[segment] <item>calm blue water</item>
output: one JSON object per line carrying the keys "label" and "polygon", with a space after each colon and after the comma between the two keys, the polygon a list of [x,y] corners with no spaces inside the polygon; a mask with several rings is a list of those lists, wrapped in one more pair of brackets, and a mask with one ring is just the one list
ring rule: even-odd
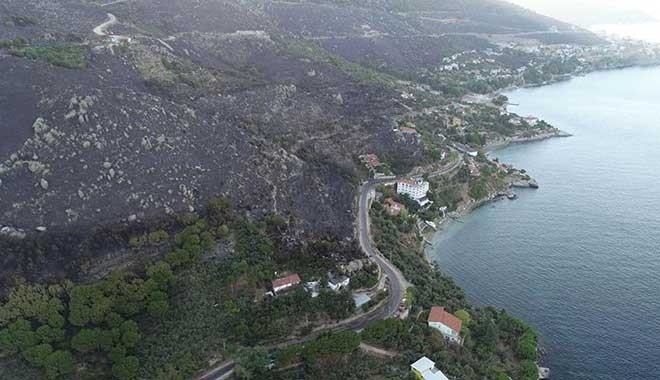
{"label": "calm blue water", "polygon": [[590,379],[607,380],[660,380],[660,68],[603,72],[544,88],[519,90],[509,94],[511,101],[521,105],[511,109],[523,115],[537,115],[575,136],[514,146],[492,153],[503,161],[528,170],[540,183],[541,189],[520,191],[518,201],[505,200],[483,207],[437,236],[427,254],[438,262],[444,272],[453,276],[476,304],[494,304],[524,318],[541,332],[544,345],[549,354],[543,363],[551,366],[554,380]]}

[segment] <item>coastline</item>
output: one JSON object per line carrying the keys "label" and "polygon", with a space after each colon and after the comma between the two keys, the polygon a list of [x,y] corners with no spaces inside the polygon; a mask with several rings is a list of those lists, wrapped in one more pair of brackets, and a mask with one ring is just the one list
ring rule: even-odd
{"label": "coastline", "polygon": [[[454,223],[464,223],[460,220],[467,216],[472,212],[480,207],[503,199],[503,197],[492,194],[487,197],[479,200],[462,203],[457,207],[457,210],[447,214],[444,218],[434,220],[436,227],[435,229],[427,228],[419,232],[422,237],[419,247],[419,252],[430,266],[437,269],[439,264],[435,260],[427,249],[435,247],[435,243],[438,238],[447,232],[449,227]],[[549,132],[541,133],[535,136],[519,138],[508,137],[486,144],[483,148],[486,153],[491,153],[496,150],[503,149],[512,145],[536,142],[559,137],[570,137],[574,135],[556,128]],[[614,71],[637,68],[641,68],[660,67],[658,63],[651,64],[627,65],[626,66],[594,70],[573,75],[541,84],[536,85],[516,86],[501,90],[496,93],[508,92],[528,88],[542,87],[569,81],[574,78],[591,74],[610,71]],[[541,332],[535,328],[538,339],[537,348],[539,355],[537,366],[547,365],[548,355]]]}
{"label": "coastline", "polygon": [[548,139],[555,138],[572,137],[573,135],[558,129],[556,129],[551,132],[543,133],[533,136],[528,137],[516,138],[517,137],[506,138],[500,141],[496,141],[488,143],[484,146],[484,150],[488,153],[500,149],[504,148],[513,144],[519,144],[542,141]]}
{"label": "coastline", "polygon": [[525,89],[542,87],[569,81],[573,79],[595,73],[613,71],[623,70],[635,68],[651,68],[660,66],[660,62],[650,62],[646,63],[627,64],[609,67],[598,68],[567,74],[557,75],[548,81],[541,83],[534,83],[519,85],[511,85],[495,91],[490,95],[498,95],[504,92],[509,92],[521,89]]}
{"label": "coastline", "polygon": [[[551,367],[558,377],[569,378],[572,373],[590,373],[595,378],[618,371],[616,367],[632,359],[657,357],[657,348],[646,343],[638,348],[624,347],[618,352],[611,352],[612,342],[621,340],[627,333],[612,328],[621,318],[638,312],[636,322],[642,327],[657,310],[636,308],[643,298],[655,296],[647,291],[657,278],[647,275],[658,262],[653,254],[653,243],[646,240],[649,231],[644,229],[659,221],[646,213],[654,209],[645,207],[658,201],[654,196],[641,200],[630,194],[630,189],[652,186],[653,167],[644,167],[657,152],[646,144],[657,139],[658,129],[653,126],[657,110],[646,106],[659,96],[652,84],[659,74],[657,69],[637,69],[595,74],[569,84],[511,94],[511,102],[518,103],[526,113],[546,116],[560,127],[570,126],[580,138],[534,145],[514,146],[495,153],[504,163],[514,163],[542,179],[543,193],[521,192],[521,204],[494,204],[464,219],[465,224],[444,226],[433,239],[433,247],[425,251],[431,262],[469,291],[469,299],[480,305],[495,304],[510,311],[537,328],[542,338],[539,346],[547,350],[540,364]],[[584,325],[562,333],[552,327],[558,315],[571,308]],[[640,359],[636,379],[652,378],[658,367],[653,361]],[[611,276],[607,269],[634,256],[635,262],[623,274]],[[621,160],[611,164],[600,166],[600,152],[616,150]],[[626,293],[608,293],[608,288],[636,289],[640,298],[626,298]],[[602,353],[586,359],[570,348],[576,346]],[[616,316],[602,323],[594,310],[613,310]],[[599,181],[611,172],[623,174],[611,184],[600,186]],[[611,224],[624,214],[631,225],[622,231]],[[653,339],[657,331],[647,327],[649,333],[636,335],[634,340]],[[570,224],[565,224],[567,215],[576,217]],[[585,267],[571,265],[582,259]],[[566,287],[561,285],[572,281],[577,285]],[[598,256],[597,261],[584,259]]]}
{"label": "coastline", "polygon": [[[435,236],[444,233],[447,227],[453,223],[458,222],[463,218],[478,208],[493,202],[503,199],[501,195],[495,194],[491,194],[486,198],[465,203],[461,203],[456,210],[448,213],[444,218],[440,218],[432,221],[436,224],[436,229],[430,228],[420,232],[423,238],[420,247],[420,251],[426,258],[431,266],[433,263],[425,253],[427,247],[432,245],[433,240]],[[483,149],[488,153],[513,145],[518,144],[532,143],[554,138],[561,138],[574,136],[572,134],[556,129],[554,131],[525,138],[507,138],[501,141],[488,143]],[[510,188],[519,187],[527,187],[511,183]],[[536,182],[533,178],[529,182]]]}

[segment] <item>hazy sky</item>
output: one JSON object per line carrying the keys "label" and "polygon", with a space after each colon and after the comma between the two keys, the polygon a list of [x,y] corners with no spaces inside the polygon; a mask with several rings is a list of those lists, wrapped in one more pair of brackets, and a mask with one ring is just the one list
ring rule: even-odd
{"label": "hazy sky", "polygon": [[578,9],[583,10],[591,8],[598,8],[607,7],[608,10],[615,11],[618,9],[634,9],[641,10],[660,19],[660,0],[508,0],[508,1],[521,5],[539,12],[547,14],[556,17],[561,14],[565,14]]}

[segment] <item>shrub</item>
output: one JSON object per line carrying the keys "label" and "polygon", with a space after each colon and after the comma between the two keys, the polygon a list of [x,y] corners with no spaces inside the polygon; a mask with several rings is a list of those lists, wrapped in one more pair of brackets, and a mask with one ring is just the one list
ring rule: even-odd
{"label": "shrub", "polygon": [[87,67],[88,63],[88,47],[83,45],[71,44],[56,45],[40,47],[34,47],[12,48],[11,53],[16,56],[25,58],[42,63],[46,63],[71,69],[83,69]]}
{"label": "shrub", "polygon": [[0,48],[19,48],[24,46],[27,45],[27,41],[23,38],[21,37],[17,37],[17,38],[10,40],[0,40]]}

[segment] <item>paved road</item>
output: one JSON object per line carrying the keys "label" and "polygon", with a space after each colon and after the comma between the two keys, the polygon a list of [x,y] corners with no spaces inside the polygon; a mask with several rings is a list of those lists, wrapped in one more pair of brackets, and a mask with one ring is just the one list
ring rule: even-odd
{"label": "paved road", "polygon": [[390,285],[387,306],[383,311],[381,319],[393,316],[397,311],[400,304],[405,295],[405,291],[407,287],[407,283],[400,271],[373,246],[371,239],[369,213],[371,201],[377,186],[382,184],[391,183],[395,180],[393,177],[370,180],[360,188],[358,219],[358,233],[360,246],[367,256],[378,265],[389,280]]}
{"label": "paved road", "polygon": [[[292,339],[266,348],[274,349],[296,344],[300,344],[315,338],[324,333],[346,331],[360,331],[372,322],[392,317],[396,314],[405,294],[408,284],[400,271],[374,247],[371,239],[369,214],[370,206],[377,186],[394,182],[396,177],[385,177],[368,181],[360,187],[358,202],[358,235],[360,246],[366,255],[379,266],[389,281],[389,292],[387,301],[385,305],[369,313],[356,318],[350,318],[325,329],[320,330],[301,338]],[[233,373],[234,362],[230,360],[220,364],[199,377],[198,380],[220,380],[227,379]],[[463,162],[460,158],[434,175],[441,175],[450,172]]]}
{"label": "paved road", "polygon": [[[437,171],[433,172],[427,174],[428,178],[435,178],[449,173],[458,168],[458,167],[463,165],[463,158],[461,154],[459,153],[458,159],[451,163],[445,167]],[[456,152],[452,147],[451,151]]]}
{"label": "paved road", "polygon": [[[404,296],[407,284],[404,277],[396,267],[392,264],[373,246],[371,241],[369,215],[370,203],[376,187],[382,184],[395,182],[394,176],[367,181],[360,189],[359,195],[358,226],[358,235],[361,248],[369,258],[377,264],[389,280],[389,297],[385,306],[356,318],[350,318],[340,322],[331,327],[317,331],[302,338],[292,339],[270,347],[273,349],[295,344],[300,344],[315,338],[324,333],[346,331],[360,331],[372,322],[388,318],[395,314]],[[221,380],[229,378],[234,370],[234,362],[230,360],[220,364],[197,378],[199,380]]]}
{"label": "paved road", "polygon": [[113,14],[109,13],[106,15],[108,16],[108,20],[102,23],[93,29],[93,31],[96,35],[101,36],[107,36],[106,29],[112,26],[118,22],[117,18]]}
{"label": "paved road", "polygon": [[197,380],[224,380],[229,378],[234,372],[234,368],[235,364],[233,360],[229,360],[219,364],[215,367],[204,374],[200,377],[197,378]]}
{"label": "paved road", "polygon": [[105,37],[109,37],[117,41],[129,41],[132,39],[128,36],[122,35],[113,35],[106,32],[108,28],[118,23],[118,20],[116,16],[108,12],[108,20],[102,23],[93,29],[93,33],[98,36]]}

